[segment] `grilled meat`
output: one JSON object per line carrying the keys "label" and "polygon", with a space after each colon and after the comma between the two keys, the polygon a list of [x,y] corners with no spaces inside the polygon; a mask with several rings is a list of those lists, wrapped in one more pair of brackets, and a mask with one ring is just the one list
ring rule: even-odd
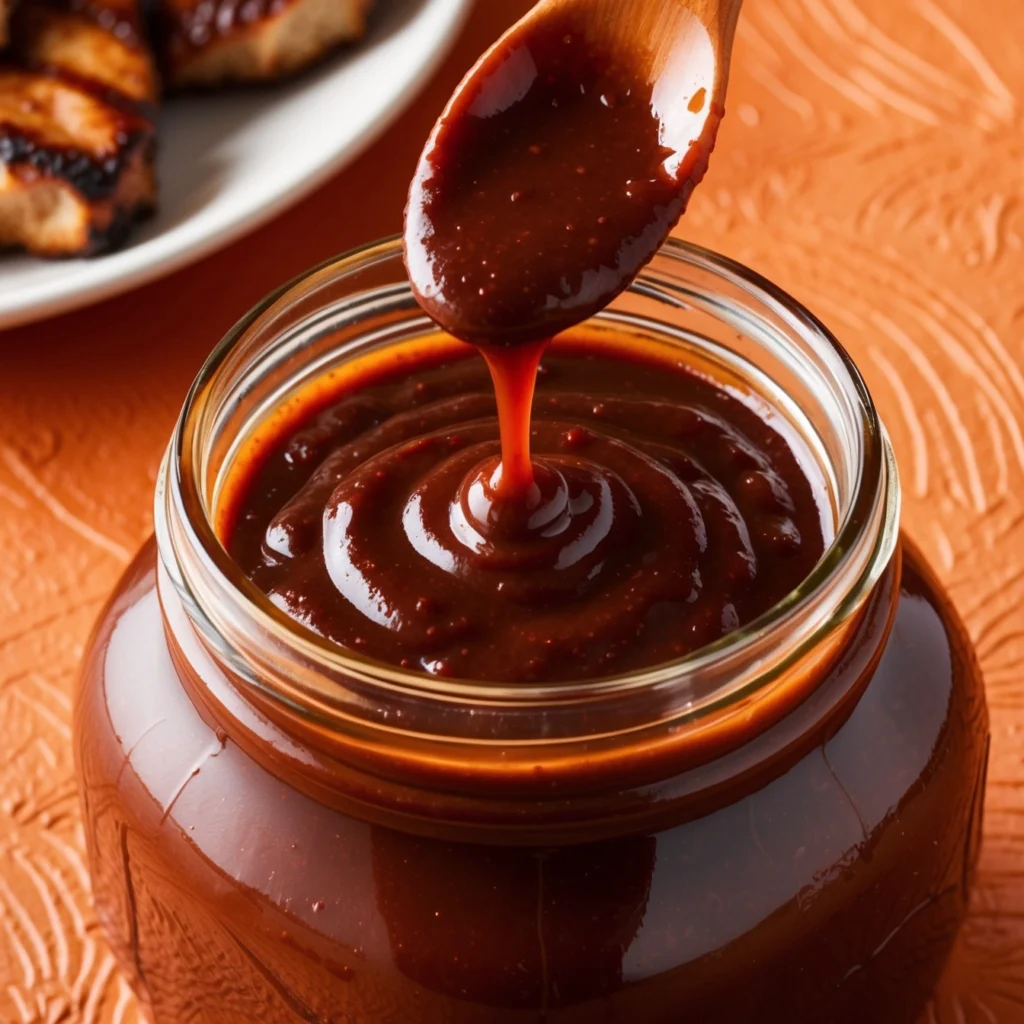
{"label": "grilled meat", "polygon": [[[137,219],[154,208],[156,192],[154,165],[156,137],[153,119],[160,87],[140,7],[145,0],[20,0],[10,22],[10,44],[0,61],[0,247],[19,247],[47,257],[95,254],[117,246]],[[155,3],[160,53],[169,86],[179,88],[276,79],[300,71],[340,43],[362,35],[371,0],[150,0]],[[8,28],[3,12],[16,0],[0,0],[0,35]]]}
{"label": "grilled meat", "polygon": [[155,106],[158,94],[158,83],[137,0],[23,0],[12,22],[12,40],[17,62],[21,67],[57,70],[84,83],[96,84],[108,92],[146,106]]}
{"label": "grilled meat", "polygon": [[135,219],[153,208],[156,188],[154,171],[155,131],[152,115],[157,99],[157,77],[143,35],[141,19],[132,0],[22,0],[12,20],[10,60],[0,68],[0,245],[21,247],[38,254],[52,256],[87,255],[117,246]]}
{"label": "grilled meat", "polygon": [[365,30],[366,16],[372,0],[160,0],[160,53],[169,88],[206,87],[229,82],[271,81],[292,75],[320,59],[339,44],[360,37]]}

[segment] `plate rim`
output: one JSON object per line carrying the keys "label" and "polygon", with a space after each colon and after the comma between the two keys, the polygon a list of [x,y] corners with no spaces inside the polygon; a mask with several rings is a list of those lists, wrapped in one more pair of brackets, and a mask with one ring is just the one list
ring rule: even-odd
{"label": "plate rim", "polygon": [[[432,16],[442,19],[425,57],[388,100],[369,127],[351,137],[326,160],[312,166],[285,186],[277,187],[269,200],[243,203],[235,213],[193,238],[188,233],[190,218],[140,244],[94,260],[95,278],[78,279],[62,288],[60,275],[0,299],[0,331],[49,319],[117,297],[191,265],[255,231],[309,195],[378,140],[410,104],[450,52],[475,0],[427,0],[404,31],[414,30],[418,19]],[[135,254],[139,257],[136,264],[119,272],[107,262]]]}

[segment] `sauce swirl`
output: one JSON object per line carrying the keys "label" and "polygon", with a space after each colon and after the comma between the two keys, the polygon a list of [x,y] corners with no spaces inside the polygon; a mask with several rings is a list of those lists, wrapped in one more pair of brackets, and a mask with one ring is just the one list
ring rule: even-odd
{"label": "sauce swirl", "polygon": [[586,679],[648,667],[688,654],[758,616],[805,579],[822,552],[826,535],[821,512],[800,456],[764,413],[710,379],[660,358],[648,358],[578,335],[545,353],[533,398],[532,481],[512,499],[502,493],[499,411],[485,366],[470,353],[424,359],[403,373],[354,390],[269,444],[270,454],[241,489],[229,549],[246,572],[287,613],[340,645],[386,662],[440,676],[510,681]]}

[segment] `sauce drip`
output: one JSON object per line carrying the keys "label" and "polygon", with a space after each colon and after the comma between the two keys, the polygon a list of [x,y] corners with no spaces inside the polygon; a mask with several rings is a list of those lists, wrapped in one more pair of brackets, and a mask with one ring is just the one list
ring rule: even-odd
{"label": "sauce drip", "polygon": [[530,457],[530,421],[537,374],[547,342],[535,342],[506,351],[481,350],[492,378],[497,403],[501,444],[501,461],[494,475],[489,478],[487,486],[499,498],[513,502],[520,501],[529,505],[537,496],[531,493],[534,483],[534,472]]}

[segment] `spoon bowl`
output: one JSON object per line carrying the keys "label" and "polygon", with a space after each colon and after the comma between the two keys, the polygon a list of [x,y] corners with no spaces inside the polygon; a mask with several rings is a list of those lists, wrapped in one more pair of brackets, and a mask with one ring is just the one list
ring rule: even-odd
{"label": "spoon bowl", "polygon": [[651,107],[660,124],[663,144],[674,151],[676,163],[669,159],[667,169],[676,173],[687,153],[709,132],[711,146],[723,113],[733,38],[742,0],[542,0],[519,24],[537,24],[547,18],[566,18],[579,27],[597,46],[631,61],[638,79],[651,88]]}
{"label": "spoon bowl", "polygon": [[406,216],[405,259],[416,296],[429,314],[450,333],[480,345],[508,345],[544,339],[595,313],[625,288],[664,242],[705,173],[723,113],[731,50],[741,0],[543,0],[484,54],[459,87],[432,132],[413,179]]}

